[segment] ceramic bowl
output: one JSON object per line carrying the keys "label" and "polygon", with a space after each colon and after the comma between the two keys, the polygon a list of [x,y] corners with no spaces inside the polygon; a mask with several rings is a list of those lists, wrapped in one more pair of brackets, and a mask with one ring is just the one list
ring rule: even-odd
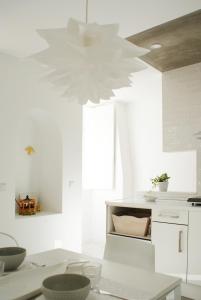
{"label": "ceramic bowl", "polygon": [[46,299],[51,300],[84,300],[88,296],[90,289],[90,280],[86,277],[82,275],[76,274],[59,274],[47,278],[43,281],[42,286],[42,292]]}
{"label": "ceramic bowl", "polygon": [[154,202],[157,198],[156,196],[146,194],[145,193],[144,198],[146,201]]}
{"label": "ceramic bowl", "polygon": [[4,248],[0,248],[0,261],[6,262],[5,263],[4,271],[9,271],[16,270],[20,264],[24,261],[26,254],[26,249],[19,247],[2,247]]}

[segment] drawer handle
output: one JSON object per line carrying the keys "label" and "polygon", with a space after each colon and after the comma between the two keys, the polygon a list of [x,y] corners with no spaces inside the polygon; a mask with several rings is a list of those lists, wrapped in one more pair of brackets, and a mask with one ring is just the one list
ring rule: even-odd
{"label": "drawer handle", "polygon": [[177,219],[179,218],[179,215],[172,215],[160,213],[158,216],[161,217],[167,217]]}
{"label": "drawer handle", "polygon": [[182,253],[182,236],[183,232],[181,229],[179,232],[179,239],[178,252],[181,253]]}

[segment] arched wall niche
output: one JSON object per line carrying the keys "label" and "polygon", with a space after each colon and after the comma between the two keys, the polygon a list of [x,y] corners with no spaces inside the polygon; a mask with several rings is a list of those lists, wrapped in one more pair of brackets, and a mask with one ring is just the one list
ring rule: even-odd
{"label": "arched wall niche", "polygon": [[[24,116],[18,121],[16,132],[16,160],[15,189],[16,199],[18,199],[21,193],[25,194],[29,193],[37,196],[40,202],[42,211],[50,213],[58,213],[62,212],[62,140],[60,131],[57,123],[50,113],[43,110],[34,109]],[[30,156],[25,149],[30,146],[33,147],[34,151]]]}

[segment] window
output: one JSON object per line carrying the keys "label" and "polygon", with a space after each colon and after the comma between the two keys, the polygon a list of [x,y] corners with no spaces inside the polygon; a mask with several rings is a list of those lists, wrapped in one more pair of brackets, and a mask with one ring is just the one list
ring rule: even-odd
{"label": "window", "polygon": [[90,105],[83,106],[83,165],[82,180],[84,189],[112,189],[114,184],[114,142],[115,136],[114,134],[115,130],[114,119],[114,107],[113,103],[104,104],[95,106],[88,106]]}

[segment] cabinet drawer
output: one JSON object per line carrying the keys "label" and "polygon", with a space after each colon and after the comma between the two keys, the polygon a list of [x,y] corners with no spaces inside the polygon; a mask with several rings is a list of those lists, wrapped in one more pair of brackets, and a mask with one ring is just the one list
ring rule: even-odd
{"label": "cabinet drawer", "polygon": [[188,225],[188,211],[177,209],[162,208],[152,209],[152,221],[156,221],[160,222],[176,224],[181,224]]}

